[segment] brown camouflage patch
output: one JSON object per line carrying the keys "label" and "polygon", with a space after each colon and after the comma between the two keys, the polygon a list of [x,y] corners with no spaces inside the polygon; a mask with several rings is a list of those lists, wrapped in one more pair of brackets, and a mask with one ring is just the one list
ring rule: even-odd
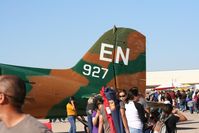
{"label": "brown camouflage patch", "polygon": [[102,66],[103,67],[107,68],[110,63],[111,62],[107,62],[105,61],[99,60],[99,54],[95,54],[87,53],[86,54],[83,58],[84,61],[87,62],[94,64],[97,64]]}
{"label": "brown camouflage patch", "polygon": [[134,51],[130,51],[130,53],[129,60],[135,60],[140,54],[145,52],[145,46],[146,48],[145,43],[146,43],[145,36],[141,34],[138,32],[131,32],[133,33],[129,34],[128,39],[128,48],[129,48]]}
{"label": "brown camouflage patch", "polygon": [[82,76],[78,74],[71,69],[69,69],[64,71],[62,70],[53,70],[49,76],[33,76],[29,77],[30,82],[34,82],[37,84],[33,84],[32,89],[28,96],[29,99],[31,99],[31,103],[30,101],[25,102],[24,111],[30,113],[35,116],[42,116],[40,117],[46,116],[49,110],[56,104],[57,104],[67,97],[72,96],[78,91],[81,86],[85,86],[88,84],[88,80]]}

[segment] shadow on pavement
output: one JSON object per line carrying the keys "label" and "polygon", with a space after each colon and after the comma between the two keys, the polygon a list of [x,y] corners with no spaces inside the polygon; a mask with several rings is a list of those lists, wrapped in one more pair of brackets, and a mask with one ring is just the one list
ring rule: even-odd
{"label": "shadow on pavement", "polygon": [[191,121],[193,122],[189,121],[185,121],[187,122],[181,122],[176,125],[190,124],[199,123],[199,121],[193,121],[195,122]]}
{"label": "shadow on pavement", "polygon": [[199,128],[195,128],[183,127],[177,127],[177,130],[190,130],[197,129]]}

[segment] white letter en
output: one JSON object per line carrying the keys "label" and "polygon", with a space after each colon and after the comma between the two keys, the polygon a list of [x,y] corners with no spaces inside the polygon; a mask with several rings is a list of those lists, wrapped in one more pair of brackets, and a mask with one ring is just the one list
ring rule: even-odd
{"label": "white letter en", "polygon": [[115,63],[119,63],[119,58],[121,54],[121,57],[125,65],[128,65],[128,62],[130,50],[128,47],[126,50],[126,57],[125,57],[121,47],[117,47],[116,58],[115,59]]}
{"label": "white letter en", "polygon": [[104,57],[104,54],[112,55],[112,51],[105,50],[106,47],[111,48],[115,47],[114,46],[109,44],[103,43],[101,45],[100,56],[100,60],[107,61],[108,62],[112,62],[112,60],[113,59]]}

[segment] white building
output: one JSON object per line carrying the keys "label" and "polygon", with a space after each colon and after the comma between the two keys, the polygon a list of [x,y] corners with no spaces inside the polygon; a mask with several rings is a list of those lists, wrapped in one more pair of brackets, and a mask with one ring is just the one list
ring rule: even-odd
{"label": "white building", "polygon": [[190,84],[194,85],[195,84],[199,84],[199,70],[177,70],[175,71],[161,71],[151,72],[147,72],[146,77],[147,77],[146,80],[146,85],[149,87],[168,84]]}

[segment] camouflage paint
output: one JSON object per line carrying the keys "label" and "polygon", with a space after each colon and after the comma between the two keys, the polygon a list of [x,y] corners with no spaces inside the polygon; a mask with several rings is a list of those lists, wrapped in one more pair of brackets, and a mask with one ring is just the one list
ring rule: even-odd
{"label": "camouflage paint", "polygon": [[[33,115],[40,118],[47,117],[61,117],[66,115],[65,106],[68,101],[69,97],[74,95],[77,102],[78,114],[85,114],[86,103],[88,96],[94,93],[98,93],[102,86],[106,85],[111,87],[128,89],[134,86],[139,87],[140,91],[144,94],[146,86],[145,82],[146,80],[146,63],[145,48],[146,50],[145,41],[145,37],[137,31],[127,28],[115,28],[108,31],[102,35],[90,49],[83,57],[73,68],[60,70],[56,69],[44,69],[36,68],[24,67],[2,64],[0,64],[0,74],[12,74],[16,75],[20,77],[26,81],[27,89],[27,99],[24,107],[24,111]],[[128,62],[128,65],[125,65],[121,57],[118,59],[119,61],[117,64],[115,61],[117,60],[115,56],[118,51],[117,47],[121,47],[122,51],[125,53],[128,47],[130,50]],[[111,54],[105,54],[104,57],[112,60],[113,62],[103,61],[105,60],[100,60],[101,46],[102,43],[113,45],[113,48],[106,48],[107,51],[111,51]],[[107,74],[105,73],[107,69]]]}

